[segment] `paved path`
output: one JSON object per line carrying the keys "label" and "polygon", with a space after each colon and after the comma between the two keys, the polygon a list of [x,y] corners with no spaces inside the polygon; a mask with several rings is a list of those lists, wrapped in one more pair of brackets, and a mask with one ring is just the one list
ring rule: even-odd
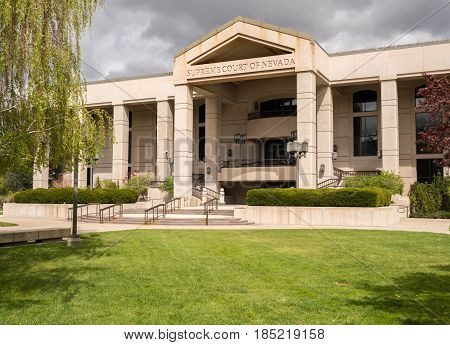
{"label": "paved path", "polygon": [[[450,235],[449,226],[450,228],[450,220],[424,219],[417,219],[410,218],[403,219],[398,223],[388,227],[332,227],[328,226],[320,227],[305,227],[282,225],[284,226],[264,225],[208,226],[179,226],[146,225],[126,224],[113,224],[83,223],[79,223],[79,233],[104,232],[137,229],[173,229],[196,230],[247,230],[278,229],[311,229],[315,228],[320,229],[350,229],[373,230],[382,230],[405,231],[438,233]],[[70,222],[59,220],[40,218],[7,218],[0,215],[0,221],[14,223],[20,225],[17,227],[5,227],[4,230],[11,229],[37,229],[45,227],[65,227],[70,226]]]}

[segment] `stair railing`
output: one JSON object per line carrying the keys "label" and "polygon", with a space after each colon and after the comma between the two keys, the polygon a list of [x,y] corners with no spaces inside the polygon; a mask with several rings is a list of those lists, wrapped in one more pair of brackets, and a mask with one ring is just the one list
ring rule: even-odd
{"label": "stair railing", "polygon": [[144,211],[145,215],[145,224],[147,225],[151,222],[155,222],[160,216],[164,217],[166,213],[166,204],[159,204],[157,205],[152,207]]}
{"label": "stair railing", "polygon": [[[78,205],[76,210],[79,210],[77,218],[82,219],[84,218],[82,217],[88,217],[88,216],[93,214],[98,217],[100,209],[100,204],[98,203],[91,203],[87,204]],[[67,220],[72,220],[73,216],[73,207],[71,207],[66,210],[68,211]],[[89,207],[93,207],[91,206],[95,206],[95,212],[93,213],[89,213]],[[82,211],[86,210],[85,211],[85,212]]]}
{"label": "stair railing", "polygon": [[212,198],[204,203],[204,210],[206,225],[209,225],[209,215],[210,211],[217,210],[218,210],[219,200],[218,198]]}
{"label": "stair railing", "polygon": [[203,189],[204,190],[206,191],[206,195],[210,198],[215,198],[220,199],[220,193],[214,190],[204,186]]}
{"label": "stair railing", "polygon": [[202,198],[202,192],[201,187],[197,186],[194,186],[192,189],[192,196],[201,200]]}
{"label": "stair railing", "polygon": [[165,206],[164,213],[166,214],[174,211],[177,209],[181,209],[181,198],[177,197],[179,198],[174,198],[164,204]]}
{"label": "stair railing", "polygon": [[[116,209],[120,210],[119,211],[119,217],[123,217],[123,204],[116,204],[104,208],[99,210],[100,219],[100,223],[103,223],[107,221],[110,221],[116,217]],[[104,214],[108,213],[107,214],[107,215]]]}

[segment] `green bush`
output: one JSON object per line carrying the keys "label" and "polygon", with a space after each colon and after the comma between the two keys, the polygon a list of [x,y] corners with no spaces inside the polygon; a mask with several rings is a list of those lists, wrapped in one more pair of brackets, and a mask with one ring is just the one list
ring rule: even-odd
{"label": "green bush", "polygon": [[449,198],[450,184],[450,177],[443,177],[439,174],[435,176],[434,176],[432,184],[436,188],[438,189],[442,197],[442,202],[441,209],[445,211],[450,211],[450,202]]}
{"label": "green bush", "polygon": [[300,206],[323,207],[378,207],[390,205],[391,197],[390,192],[384,189],[375,187],[368,187],[366,188],[321,189],[311,190],[293,188],[285,189],[280,188],[262,189],[255,189],[247,191],[247,203],[251,206]]}
{"label": "green bush", "polygon": [[392,195],[397,194],[402,194],[404,187],[404,181],[400,176],[393,173],[389,172],[382,171],[380,175],[358,176],[350,177],[345,179],[345,186],[353,188],[376,187],[382,188],[390,191]]}
{"label": "green bush", "polygon": [[412,214],[422,214],[433,213],[437,212],[441,210],[442,202],[442,198],[441,191],[433,184],[424,183],[420,183],[416,182],[411,186],[409,194],[410,204]]}
{"label": "green bush", "polygon": [[[99,188],[104,189],[118,189],[119,187],[118,183],[110,179],[107,179],[99,181]],[[97,189],[97,184],[96,187]]]}
{"label": "green bush", "polygon": [[[13,201],[17,203],[57,204],[68,204],[73,203],[73,192],[71,188],[54,188],[50,189],[41,189],[27,190],[14,194]],[[127,189],[96,189],[92,190],[88,189],[79,189],[79,203],[82,204],[92,203],[111,204],[136,203],[139,194],[135,191]]]}
{"label": "green bush", "polygon": [[155,176],[154,175],[149,173],[145,173],[145,174],[136,175],[131,177],[126,183],[124,187],[124,188],[136,191],[139,195],[144,194],[146,193],[148,188],[153,181],[155,180]]}
{"label": "green bush", "polygon": [[411,213],[411,218],[420,218],[439,219],[450,219],[450,211],[436,211],[438,212],[424,213]]}
{"label": "green bush", "polygon": [[168,176],[161,185],[160,188],[161,191],[166,192],[171,195],[173,195],[174,187],[174,177],[172,176]]}

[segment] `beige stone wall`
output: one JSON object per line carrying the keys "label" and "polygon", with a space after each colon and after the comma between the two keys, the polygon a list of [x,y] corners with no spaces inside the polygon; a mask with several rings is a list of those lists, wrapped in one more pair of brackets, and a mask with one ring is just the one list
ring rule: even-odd
{"label": "beige stone wall", "polygon": [[132,111],[133,115],[132,132],[132,158],[131,160],[132,172],[148,172],[155,173],[156,155],[156,106],[153,104],[148,107],[152,110],[138,110]]}

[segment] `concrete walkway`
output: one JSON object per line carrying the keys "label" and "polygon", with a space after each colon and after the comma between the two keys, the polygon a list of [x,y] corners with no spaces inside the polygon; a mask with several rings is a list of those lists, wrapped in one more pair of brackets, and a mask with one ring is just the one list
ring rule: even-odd
{"label": "concrete walkway", "polygon": [[[190,225],[186,226],[179,225],[175,226],[126,224],[109,224],[87,223],[79,222],[79,233],[105,232],[138,229],[162,229],[205,230],[237,230],[288,229],[350,229],[373,230],[381,230],[404,231],[437,233],[450,235],[449,226],[450,228],[450,220],[426,219],[418,219],[408,218],[388,227],[332,227],[328,226],[322,227],[305,227],[282,225],[283,226],[265,225],[254,225],[218,226],[194,226]],[[8,230],[50,228],[70,226],[70,222],[45,218],[16,218],[0,216],[0,221],[18,224],[18,227],[4,227],[0,229]]]}

